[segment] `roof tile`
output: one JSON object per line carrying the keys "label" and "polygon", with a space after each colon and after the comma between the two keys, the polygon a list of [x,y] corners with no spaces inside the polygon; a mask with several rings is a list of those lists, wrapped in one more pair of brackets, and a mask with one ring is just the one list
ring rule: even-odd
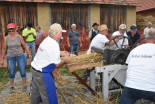
{"label": "roof tile", "polygon": [[146,10],[155,8],[155,0],[137,0],[138,4],[137,8],[136,9],[137,12],[144,11]]}
{"label": "roof tile", "polygon": [[78,3],[83,4],[108,4],[123,5],[131,5],[136,6],[137,4],[137,0],[0,0],[1,1],[5,1],[20,2],[39,2],[54,3],[77,3],[80,4]]}

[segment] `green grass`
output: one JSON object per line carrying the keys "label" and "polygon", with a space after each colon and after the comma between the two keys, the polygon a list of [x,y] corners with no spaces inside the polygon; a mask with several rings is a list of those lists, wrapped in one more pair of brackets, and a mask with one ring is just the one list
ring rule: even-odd
{"label": "green grass", "polygon": [[[61,71],[60,72],[62,76],[72,76],[74,75],[70,72],[69,72],[67,68],[63,67],[61,67]],[[76,71],[76,75],[77,73],[80,77],[82,75],[83,71],[84,70],[79,70],[81,71]]]}
{"label": "green grass", "polygon": [[[8,67],[1,67],[0,70],[0,82],[5,83],[9,81],[9,72],[7,68]],[[26,69],[26,73],[30,72],[30,66],[27,66]],[[16,69],[16,72],[19,71],[17,67]]]}
{"label": "green grass", "polygon": [[30,67],[32,66],[29,65],[27,66],[26,67],[26,73],[29,73],[30,71]]}
{"label": "green grass", "polygon": [[[9,72],[7,68],[5,67],[1,67],[0,70],[0,82],[5,83],[9,81]],[[62,68],[61,66],[61,71],[60,72],[62,76],[73,76],[71,72],[67,71],[69,70],[67,69],[63,66]],[[30,71],[30,65],[28,66],[26,66],[26,73],[29,73]],[[76,72],[80,77],[82,74],[83,70],[79,71],[76,71]],[[16,70],[17,73],[19,71],[17,67]]]}
{"label": "green grass", "polygon": [[0,82],[4,83],[8,82],[9,78],[9,76],[8,69],[5,67],[1,67],[0,70]]}

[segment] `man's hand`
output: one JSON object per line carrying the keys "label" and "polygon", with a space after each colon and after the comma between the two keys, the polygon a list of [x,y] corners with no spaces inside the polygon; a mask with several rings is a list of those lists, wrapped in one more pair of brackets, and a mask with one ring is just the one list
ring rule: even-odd
{"label": "man's hand", "polygon": [[30,55],[29,53],[28,58],[32,59],[31,53]]}
{"label": "man's hand", "polygon": [[118,36],[119,41],[121,39],[123,39],[123,36]]}
{"label": "man's hand", "polygon": [[62,86],[63,84],[63,80],[59,71],[60,70],[56,70],[52,72],[52,74],[57,83]]}
{"label": "man's hand", "polygon": [[70,44],[68,44],[69,49],[70,48]]}
{"label": "man's hand", "polygon": [[66,58],[63,60],[65,64],[67,64],[71,61],[67,58]]}
{"label": "man's hand", "polygon": [[70,57],[78,57],[74,54],[70,54]]}
{"label": "man's hand", "polygon": [[27,36],[31,35],[33,33],[28,33]]}
{"label": "man's hand", "polygon": [[34,36],[35,36],[34,33],[30,33]]}

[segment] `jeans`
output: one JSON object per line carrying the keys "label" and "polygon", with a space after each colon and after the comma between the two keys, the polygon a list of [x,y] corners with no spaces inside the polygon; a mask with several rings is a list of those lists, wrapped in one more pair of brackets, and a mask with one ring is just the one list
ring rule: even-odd
{"label": "jeans", "polygon": [[20,72],[20,74],[23,79],[26,78],[25,67],[25,58],[24,53],[23,55],[14,57],[7,56],[7,65],[9,69],[9,79],[11,80],[15,78],[16,68],[16,62],[17,64],[18,68]]}
{"label": "jeans", "polygon": [[[33,61],[35,54],[35,41],[31,42],[28,42],[26,43],[29,50],[31,49],[32,61]],[[26,54],[25,65],[27,65],[28,54],[26,50],[25,52]]]}
{"label": "jeans", "polygon": [[121,96],[119,104],[133,104],[138,100],[142,98],[148,100],[155,102],[155,92],[140,90],[131,88],[125,87]]}
{"label": "jeans", "polygon": [[74,51],[75,55],[79,56],[78,55],[78,44],[71,44],[70,47],[70,53],[74,54],[73,53]]}

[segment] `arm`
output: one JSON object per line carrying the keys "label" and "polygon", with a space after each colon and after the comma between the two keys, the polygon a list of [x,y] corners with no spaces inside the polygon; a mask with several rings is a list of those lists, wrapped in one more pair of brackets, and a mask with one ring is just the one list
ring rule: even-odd
{"label": "arm", "polygon": [[69,56],[70,53],[66,51],[60,51],[60,56],[62,57]]}
{"label": "arm", "polygon": [[70,47],[69,37],[67,37],[68,48],[69,47]]}
{"label": "arm", "polygon": [[30,33],[33,35],[34,39],[36,39],[36,35],[34,33]]}
{"label": "arm", "polygon": [[[58,84],[62,85],[62,81],[63,81],[60,73],[59,70],[54,70],[52,73],[52,74],[54,78],[58,83]],[[61,64],[55,64],[57,69],[61,68],[59,67],[70,62],[69,61],[67,58],[65,59],[64,60],[59,63]]]}
{"label": "arm", "polygon": [[[121,39],[123,38],[121,37],[119,37],[115,39],[116,43]],[[115,43],[113,39],[109,45],[115,45]],[[110,41],[106,42],[108,45],[109,42]]]}
{"label": "arm", "polygon": [[59,63],[60,64],[55,64],[57,69],[58,68],[59,68],[65,64],[69,63],[70,62],[68,58],[69,57],[66,58]]}
{"label": "arm", "polygon": [[146,29],[144,29],[144,32],[143,34],[145,37],[146,33]]}
{"label": "arm", "polygon": [[82,47],[82,37],[80,37],[80,35],[78,31],[77,30],[79,39],[80,47]]}
{"label": "arm", "polygon": [[31,55],[30,51],[29,51],[27,46],[23,39],[23,37],[19,35],[20,37],[21,43],[25,49],[28,53],[29,57],[31,57]]}
{"label": "arm", "polygon": [[30,34],[31,36],[31,33],[28,33],[28,34],[24,36],[23,34],[23,38],[26,40],[27,39]]}
{"label": "arm", "polygon": [[71,37],[70,30],[67,35],[67,42],[69,48],[70,46],[70,42],[69,41],[70,35]]}
{"label": "arm", "polygon": [[36,39],[36,31],[34,29],[33,32],[30,34],[32,34],[34,39]]}
{"label": "arm", "polygon": [[89,33],[89,40],[92,36],[92,29]]}
{"label": "arm", "polygon": [[1,65],[5,64],[4,63],[4,59],[6,50],[7,45],[6,42],[6,36],[4,39],[4,46],[2,50],[2,60]]}
{"label": "arm", "polygon": [[62,85],[63,83],[62,82],[63,80],[59,71],[60,70],[54,70],[52,73],[52,74],[54,78],[57,82],[58,84]]}
{"label": "arm", "polygon": [[123,35],[114,35],[116,36],[111,36],[111,39],[115,37],[121,37]]}
{"label": "arm", "polygon": [[66,51],[60,51],[60,55],[61,57],[72,56],[70,57],[75,56],[77,55],[73,54],[72,54]]}

